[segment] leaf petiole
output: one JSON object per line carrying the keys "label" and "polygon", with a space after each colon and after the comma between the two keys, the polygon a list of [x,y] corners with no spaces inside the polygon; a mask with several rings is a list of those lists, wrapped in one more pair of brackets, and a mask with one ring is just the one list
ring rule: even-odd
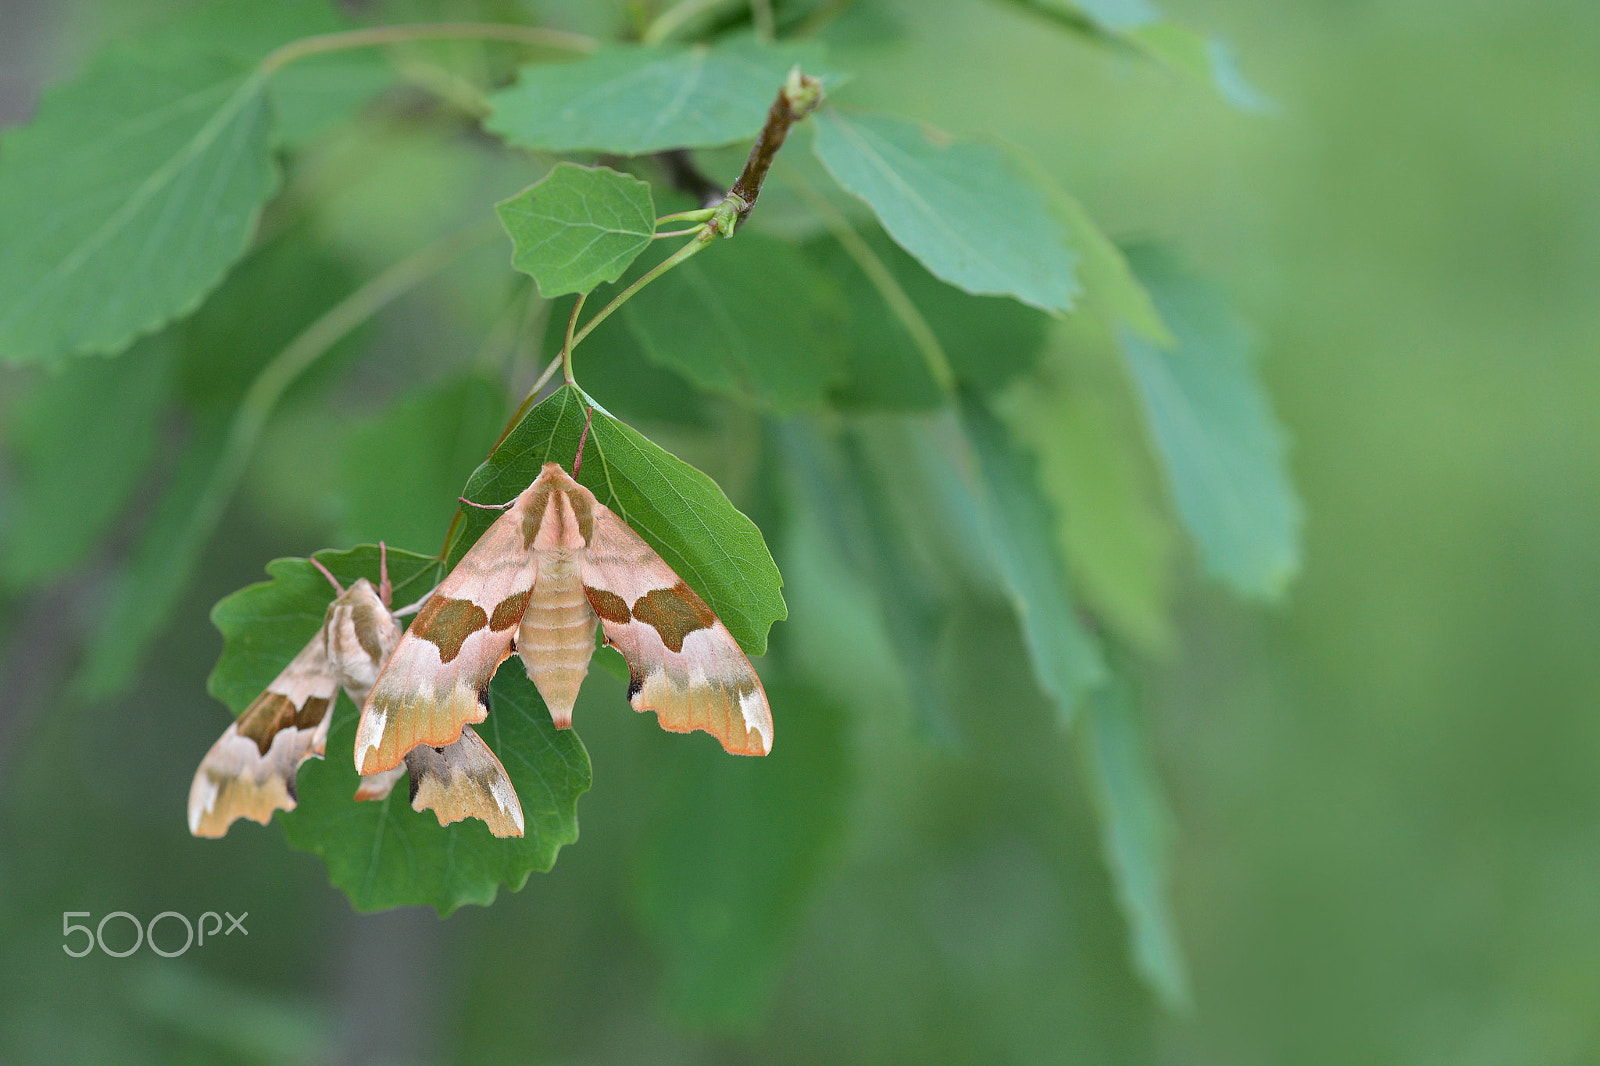
{"label": "leaf petiole", "polygon": [[716,206],[704,208],[677,212],[661,216],[656,221],[657,227],[666,222],[680,221],[696,223],[702,223],[711,219],[715,214],[717,210]]}
{"label": "leaf petiole", "polygon": [[316,35],[289,42],[262,58],[258,71],[266,76],[288,64],[313,55],[356,48],[383,46],[422,40],[480,40],[508,42],[585,54],[594,53],[600,42],[586,35],[539,27],[499,23],[447,22],[378,26]]}

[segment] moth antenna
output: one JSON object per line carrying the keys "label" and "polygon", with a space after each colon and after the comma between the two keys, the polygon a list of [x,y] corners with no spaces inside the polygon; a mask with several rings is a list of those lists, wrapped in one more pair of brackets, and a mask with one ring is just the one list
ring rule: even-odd
{"label": "moth antenna", "polygon": [[313,556],[308,561],[321,572],[326,579],[332,584],[336,591],[336,595],[343,595],[345,590],[330,571]]}
{"label": "moth antenna", "polygon": [[593,406],[585,405],[586,416],[585,425],[581,433],[572,467],[572,475],[575,481],[581,466],[586,440],[590,430],[593,412]]}
{"label": "moth antenna", "polygon": [[508,509],[515,503],[515,499],[502,504],[484,504],[473,502],[463,496],[458,498],[459,502],[464,505],[482,509],[503,511]]}
{"label": "moth antenna", "polygon": [[380,551],[380,583],[379,590],[381,600],[385,607],[390,606],[392,601],[392,587],[387,569],[386,554],[386,544],[381,539],[379,543]]}

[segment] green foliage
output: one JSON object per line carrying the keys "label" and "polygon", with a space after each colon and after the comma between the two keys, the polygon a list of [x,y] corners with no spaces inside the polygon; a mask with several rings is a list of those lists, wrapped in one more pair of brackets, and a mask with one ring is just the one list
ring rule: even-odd
{"label": "green foliage", "polygon": [[112,52],[75,80],[51,91],[33,124],[7,134],[0,158],[0,230],[8,235],[0,250],[0,356],[12,363],[51,361],[73,354],[112,354],[173,318],[192,310],[247,247],[259,210],[278,184],[270,153],[270,123],[264,84],[245,63],[215,55],[175,54],[159,60]]}
{"label": "green foliage", "polygon": [[731,242],[718,242],[645,289],[620,311],[629,331],[648,358],[677,372],[703,390],[741,399],[780,413],[823,408],[845,372],[845,301],[838,282],[795,246],[751,233]]}
{"label": "green foliage", "polygon": [[1272,599],[1282,596],[1299,566],[1300,509],[1285,468],[1285,442],[1248,357],[1250,340],[1244,327],[1209,286],[1190,275],[1159,249],[1139,248],[1132,259],[1175,338],[1173,346],[1161,348],[1127,330],[1121,334],[1122,349],[1140,397],[1179,514],[1196,543],[1207,570],[1245,595]]}
{"label": "green foliage", "polygon": [[1055,701],[1062,724],[1070,724],[1081,695],[1102,685],[1107,677],[1097,644],[1080,622],[1067,585],[1062,561],[1052,541],[1056,520],[1039,489],[1031,460],[1019,451],[1001,423],[974,398],[962,396],[961,419],[977,459],[983,490],[978,509],[985,515],[999,566],[1018,609],[1018,615],[1040,684]]}
{"label": "green foliage", "polygon": [[655,210],[648,183],[603,167],[591,168],[561,162],[539,182],[495,206],[513,244],[512,266],[534,277],[544,298],[572,293],[586,293],[599,284],[615,281],[651,242],[655,232]]}
{"label": "green foliage", "polygon": [[[6,413],[1,581],[23,594],[97,560],[69,705],[81,722],[50,742],[120,808],[174,812],[193,759],[224,725],[191,676],[155,690],[147,681],[210,651],[188,591],[212,598],[259,570],[259,559],[332,540],[364,546],[317,555],[343,581],[375,576],[383,541],[399,605],[422,598],[500,515],[487,507],[514,499],[550,461],[571,470],[700,594],[761,666],[780,739],[772,756],[740,761],[622,710],[627,668],[612,650],[598,653],[578,713],[602,771],[585,813],[588,850],[536,891],[571,895],[541,935],[596,972],[594,1002],[632,981],[659,991],[677,1028],[751,1040],[767,1019],[838,1007],[792,976],[864,930],[918,945],[882,963],[916,1006],[896,1015],[919,1033],[968,1009],[1020,1025],[1104,985],[1120,906],[1135,971],[1169,1009],[1190,995],[1170,900],[1172,831],[1135,706],[1132,662],[1102,650],[1171,648],[1177,529],[1188,533],[1206,570],[1246,597],[1281,596],[1299,564],[1299,519],[1278,430],[1238,325],[1214,292],[1148,249],[1124,253],[1044,167],[1003,149],[1002,117],[1047,139],[1088,112],[969,116],[943,87],[957,65],[922,54],[911,91],[896,99],[888,57],[917,34],[958,33],[962,58],[1024,55],[981,7],[922,23],[886,4],[627,5],[625,29],[589,5],[550,5],[550,26],[465,23],[436,3],[362,6],[359,25],[309,2],[204,4],[132,33],[45,95],[36,118],[0,143],[0,362],[33,365],[0,380]],[[306,764],[283,830],[360,912],[426,904],[444,914],[521,887],[577,838],[576,801],[590,787],[590,758],[513,662],[494,678],[483,736],[521,794],[528,835],[498,841],[477,821],[442,828],[404,795],[358,805],[351,749],[358,711],[339,697],[325,759]],[[333,591],[306,559],[282,558],[212,611],[224,643],[208,688],[237,714],[316,632]],[[1133,49],[1214,78],[1243,100],[1215,44],[1167,22],[1142,0],[1025,4],[1115,53]],[[819,34],[860,67],[859,110],[809,113],[814,160],[776,147],[795,66],[833,88]],[[977,1025],[950,1046],[976,1061],[1054,1061],[1058,1042],[983,1035]],[[1005,904],[976,925],[1030,942],[1020,970],[968,952],[973,899]],[[719,199],[757,136],[777,158],[760,201]],[[210,870],[263,840],[242,824],[222,843],[173,843],[171,853]],[[541,376],[572,320],[582,332],[553,388]],[[537,293],[487,243],[496,213]],[[171,1020],[173,989],[155,986],[130,1009]],[[66,793],[35,760],[21,797]],[[598,940],[654,953],[613,969]],[[950,138],[920,120],[991,133],[996,143]],[[592,1009],[548,987],[531,1001],[578,1012]],[[1080,745],[1088,793],[1072,777],[1066,731]],[[652,1058],[694,1059],[639,1030]],[[471,978],[491,1004],[504,984],[480,967]],[[480,927],[517,930],[513,900]],[[539,1057],[589,1059],[588,1048],[541,1046]],[[255,883],[276,884],[281,859],[262,857]],[[1097,828],[1111,877],[1087,860]],[[549,1022],[519,1006],[502,1028]],[[900,1040],[878,1059],[920,1057]],[[24,638],[51,631],[5,616]],[[490,934],[485,958],[518,945]]]}
{"label": "green foliage", "polygon": [[776,92],[790,68],[799,63],[808,73],[817,74],[822,52],[810,43],[766,47],[750,39],[734,39],[706,47],[611,45],[578,62],[525,66],[516,85],[492,95],[486,127],[517,147],[556,152],[593,151],[638,156],[675,148],[708,148],[750,139],[759,131]]}
{"label": "green foliage", "polygon": [[1172,821],[1137,725],[1132,694],[1127,680],[1118,677],[1088,700],[1087,724],[1081,745],[1100,814],[1106,855],[1117,889],[1119,904],[1129,924],[1133,964],[1167,1006],[1181,1012],[1191,1006],[1187,969],[1169,899]]}
{"label": "green foliage", "polygon": [[[17,478],[13,488],[14,518],[4,530],[1,580],[14,587],[58,577],[84,558],[104,536],[132,495],[156,452],[172,376],[172,345],[154,338],[109,366],[80,361],[52,373],[36,374],[28,399],[6,429]],[[85,436],[83,424],[96,426],[99,432]]]}
{"label": "green foliage", "polygon": [[347,506],[341,520],[342,539],[358,543],[388,540],[393,544],[413,548],[432,546],[440,542],[457,505],[456,496],[505,419],[505,396],[497,384],[475,373],[407,394],[375,418],[352,430],[340,472],[341,495]]}
{"label": "green foliage", "polygon": [[[664,976],[667,1009],[696,1028],[745,1030],[763,1014],[780,959],[843,829],[849,777],[845,717],[839,709],[810,688],[767,682],[768,699],[785,711],[783,742],[764,761],[720,760],[709,766],[688,745],[680,745],[662,771],[660,790],[639,861],[637,904],[647,930],[669,962]],[[729,851],[743,857],[738,865],[719,862]],[[805,805],[790,802],[797,792],[812,797]]]}
{"label": "green foliage", "polygon": [[914,124],[883,116],[847,117],[830,108],[817,116],[815,152],[842,187],[870,205],[888,233],[932,273],[974,294],[1009,295],[1045,311],[1069,311],[1079,290],[1074,274],[1075,259],[1039,191],[1017,177],[1002,152],[979,144],[942,144]]}

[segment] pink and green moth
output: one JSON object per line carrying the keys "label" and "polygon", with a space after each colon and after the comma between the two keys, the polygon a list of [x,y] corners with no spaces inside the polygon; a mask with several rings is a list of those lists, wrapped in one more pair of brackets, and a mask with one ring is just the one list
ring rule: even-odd
{"label": "pink and green moth", "polygon": [[[296,774],[307,759],[324,755],[333,702],[341,687],[360,708],[401,638],[400,624],[391,609],[386,566],[382,566],[379,589],[361,577],[346,590],[314,559],[337,593],[311,641],[225,731],[203,758],[191,786],[188,805],[189,828],[195,836],[221,837],[238,817],[266,824],[276,809],[292,809],[297,805]],[[355,796],[357,800],[384,800],[400,778],[410,773],[412,806],[416,811],[433,810],[441,826],[470,816],[483,820],[497,837],[522,837],[524,819],[518,799],[500,761],[471,729],[463,729],[455,740],[439,748],[420,746],[386,774],[364,779]]]}
{"label": "pink and green moth", "polygon": [[362,711],[354,749],[355,766],[363,776],[388,772],[420,746],[449,745],[489,713],[489,683],[499,665],[515,651],[544,700],[558,729],[570,727],[573,705],[594,650],[597,620],[607,643],[620,651],[630,667],[630,702],[637,711],[654,711],[665,730],[710,732],[731,754],[764,755],[772,748],[773,725],[765,691],[747,657],[712,610],[634,530],[556,463],[546,463],[535,481],[508,506],[423,605],[370,692]]}

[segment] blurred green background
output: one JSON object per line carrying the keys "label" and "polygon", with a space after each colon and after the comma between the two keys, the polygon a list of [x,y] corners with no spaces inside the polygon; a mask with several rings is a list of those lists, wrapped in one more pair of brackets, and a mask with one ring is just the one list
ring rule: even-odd
{"label": "blurred green background", "polygon": [[[212,602],[261,575],[264,560],[323,546],[328,517],[287,511],[282,439],[264,453],[134,696],[113,706],[56,713],[62,635],[96,611],[94,574],[3,605],[0,1055],[7,1061],[931,1062],[1576,1064],[1600,1061],[1600,436],[1600,134],[1600,8],[1593,4],[1169,0],[1174,19],[1221,34],[1277,112],[1246,115],[1172,73],[1060,39],[1000,4],[904,4],[890,34],[859,33],[833,53],[883,105],[961,133],[988,132],[1023,145],[1064,180],[1115,237],[1167,239],[1223,286],[1255,325],[1307,515],[1303,573],[1281,609],[1245,608],[1199,578],[1181,583],[1173,651],[1144,675],[1145,719],[1178,826],[1174,889],[1196,1006],[1188,1017],[1164,1014],[1130,972],[1094,823],[1071,752],[1037,693],[954,688],[951,700],[980,732],[972,758],[918,749],[859,707],[812,742],[848,744],[847,829],[780,960],[768,1009],[755,1028],[708,1032],[674,1005],[659,946],[640,933],[637,845],[662,810],[678,742],[615,706],[618,693],[586,691],[577,719],[595,766],[595,788],[579,802],[583,838],[521,891],[439,921],[430,910],[356,917],[312,857],[284,848],[279,830],[242,825],[220,843],[191,840],[181,810],[195,761],[225,720],[203,685],[221,643],[206,617]],[[63,956],[60,912],[248,910],[250,931],[173,960]],[[36,83],[133,16],[88,6],[8,3],[0,7],[7,117],[20,121]],[[954,624],[971,647],[1014,648],[1010,618],[980,604]],[[794,621],[803,625],[809,592],[782,555]]]}

